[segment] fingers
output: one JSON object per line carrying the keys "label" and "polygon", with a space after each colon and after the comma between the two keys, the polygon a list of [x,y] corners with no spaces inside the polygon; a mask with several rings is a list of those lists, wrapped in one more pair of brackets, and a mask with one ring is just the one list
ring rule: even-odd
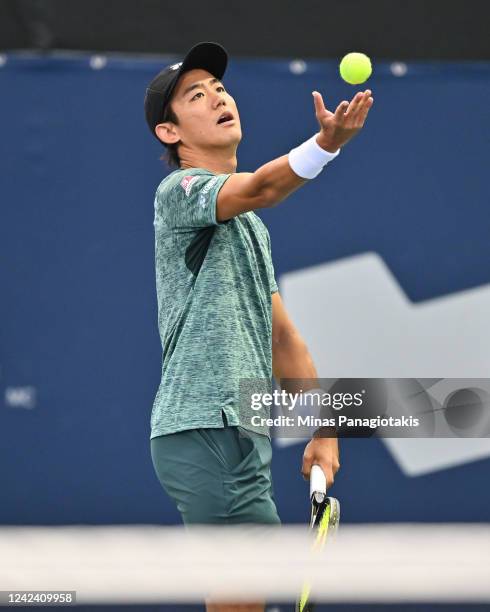
{"label": "fingers", "polygon": [[335,459],[329,462],[320,462],[319,464],[323,471],[327,482],[327,489],[331,487],[334,484],[335,476],[339,469],[340,465],[337,459]]}
{"label": "fingers", "polygon": [[349,123],[350,127],[362,127],[367,114],[373,103],[373,99],[371,96],[371,90],[366,90],[363,92],[358,92],[354,97],[344,115],[345,121]]}
{"label": "fingers", "polygon": [[355,117],[358,112],[362,109],[366,101],[372,93],[369,89],[364,92],[358,92],[354,97],[349,105],[346,114],[347,117]]}
{"label": "fingers", "polygon": [[374,101],[372,97],[370,96],[369,96],[363,108],[360,109],[358,119],[361,123],[361,127],[363,125],[365,121],[369,111],[372,106]]}
{"label": "fingers", "polygon": [[342,123],[344,119],[345,112],[346,112],[349,106],[349,102],[345,101],[342,101],[338,106],[335,112],[335,119],[338,123]]}
{"label": "fingers", "polygon": [[302,474],[304,479],[309,480],[311,471],[311,469],[313,462],[313,458],[307,454],[306,453],[303,455],[303,459],[301,471]]}
{"label": "fingers", "polygon": [[361,103],[363,98],[363,92],[358,92],[352,99],[346,112],[345,111],[346,118],[349,118],[353,116]]}
{"label": "fingers", "polygon": [[354,130],[362,128],[368,113],[374,101],[371,95],[371,90],[366,90],[363,92],[359,92],[352,98],[351,102],[343,101],[337,107],[334,114],[329,111],[325,108],[322,95],[316,90],[312,92],[314,100],[315,110],[316,115],[320,122],[322,129],[326,121],[330,121],[332,117],[334,122],[341,127]]}
{"label": "fingers", "polygon": [[312,93],[314,100],[315,110],[317,117],[325,113],[327,109],[326,108],[323,101],[322,95],[317,91],[313,91]]}

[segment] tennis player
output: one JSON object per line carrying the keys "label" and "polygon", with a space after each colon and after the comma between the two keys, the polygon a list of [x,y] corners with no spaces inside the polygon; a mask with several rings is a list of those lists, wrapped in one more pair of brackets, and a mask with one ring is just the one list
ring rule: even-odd
{"label": "tennis player", "polygon": [[[370,91],[358,92],[350,102],[341,102],[333,114],[325,108],[320,92],[314,92],[314,107],[320,130],[305,142],[252,172],[237,172],[237,149],[242,136],[238,105],[223,83],[228,58],[225,49],[217,43],[202,42],[190,49],[183,61],[166,67],[150,82],[145,95],[145,116],[152,134],[166,147],[168,164],[177,167],[157,186],[154,217],[159,331],[163,348],[161,379],[151,415],[151,452],[155,471],[164,489],[175,502],[185,524],[280,524],[271,483],[271,442],[268,433],[240,417],[238,390],[241,378],[316,379],[317,372],[304,341],[289,318],[280,296],[274,275],[268,230],[254,211],[275,206],[316,176],[362,128],[373,102]],[[304,450],[302,473],[308,479],[312,464],[320,464],[331,486],[340,463],[336,437],[313,437]],[[264,609],[262,603],[238,606],[208,604],[208,611],[245,610],[256,612]],[[273,101],[263,101],[269,111]]]}

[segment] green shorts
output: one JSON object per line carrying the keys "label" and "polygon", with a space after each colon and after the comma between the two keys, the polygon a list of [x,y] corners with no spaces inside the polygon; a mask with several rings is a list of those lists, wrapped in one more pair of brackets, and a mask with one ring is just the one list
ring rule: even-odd
{"label": "green shorts", "polygon": [[245,523],[268,524],[280,524],[273,495],[270,465],[272,457],[271,441],[267,436],[247,431],[238,427],[226,425],[222,428],[196,429],[151,438],[151,452],[153,464],[160,483],[176,504],[185,524],[238,524]]}

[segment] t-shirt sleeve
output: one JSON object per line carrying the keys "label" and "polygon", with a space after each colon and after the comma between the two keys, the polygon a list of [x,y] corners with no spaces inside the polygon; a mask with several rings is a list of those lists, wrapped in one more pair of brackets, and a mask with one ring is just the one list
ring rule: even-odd
{"label": "t-shirt sleeve", "polygon": [[278,291],[278,286],[275,278],[275,274],[272,259],[271,249],[271,245],[270,236],[267,230],[267,236],[268,254],[269,256],[267,260],[267,265],[269,281],[270,289],[271,294],[272,294]]}
{"label": "t-shirt sleeve", "polygon": [[221,187],[232,174],[223,174],[217,175],[210,174],[181,175],[158,191],[157,196],[162,217],[168,227],[179,230],[192,229],[221,224],[216,219],[216,202],[218,193]]}

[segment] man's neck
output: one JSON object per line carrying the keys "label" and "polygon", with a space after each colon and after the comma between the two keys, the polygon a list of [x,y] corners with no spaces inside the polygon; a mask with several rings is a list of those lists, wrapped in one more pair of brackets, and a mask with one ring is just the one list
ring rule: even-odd
{"label": "man's neck", "polygon": [[206,169],[215,174],[230,174],[236,172],[237,164],[237,158],[235,153],[231,156],[225,154],[221,156],[217,153],[207,156],[190,154],[180,158],[180,165],[181,169],[200,168]]}

